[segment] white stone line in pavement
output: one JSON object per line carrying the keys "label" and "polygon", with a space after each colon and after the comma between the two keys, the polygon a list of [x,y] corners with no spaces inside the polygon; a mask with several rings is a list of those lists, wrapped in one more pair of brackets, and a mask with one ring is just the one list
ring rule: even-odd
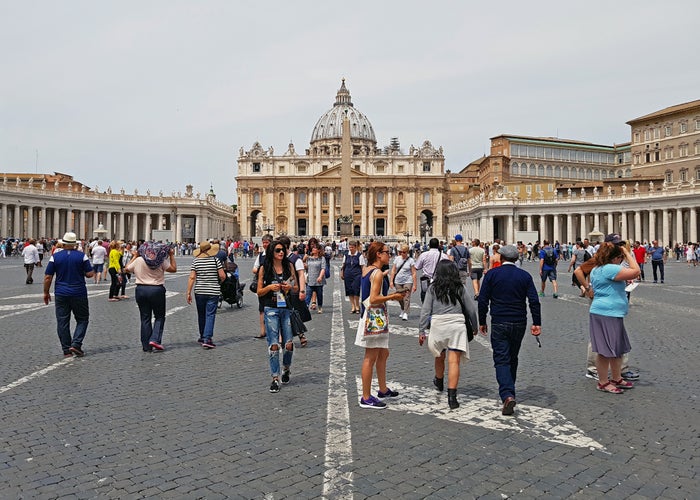
{"label": "white stone line in pavement", "polygon": [[[67,363],[71,362],[74,358],[65,358],[64,359],[35,372],[29,375],[23,377],[3,387],[0,387],[0,394],[1,394],[27,382],[44,375],[57,368]],[[166,317],[188,307],[189,306],[178,306],[171,309],[166,312]],[[177,295],[177,293],[173,291],[173,295]],[[0,316],[0,319],[5,317],[7,316]],[[41,307],[46,307],[42,305]]]}
{"label": "white stone line in pavement", "polygon": [[[457,423],[476,426],[496,431],[509,431],[527,436],[573,447],[586,448],[593,450],[606,450],[601,444],[585,435],[582,431],[566,419],[562,414],[555,410],[528,405],[517,404],[515,416],[510,417],[501,415],[501,405],[496,400],[461,395],[459,408],[451,411],[447,405],[445,393],[439,393],[431,388],[409,386],[392,381],[387,384],[400,393],[399,397],[387,400],[387,406],[389,410],[428,416]],[[356,376],[357,395],[361,397],[361,378]]]}
{"label": "white stone line in pavement", "polygon": [[36,371],[13,382],[7,385],[0,388],[0,394],[1,394],[19,386],[34,379],[39,377],[73,361],[74,358],[70,357],[71,358],[65,358],[47,367],[40,370]]}
{"label": "white stone line in pavement", "polygon": [[346,384],[343,382],[347,376],[346,359],[345,332],[343,318],[343,301],[341,295],[341,285],[336,267],[334,275],[333,310],[331,325],[330,354],[328,385],[326,437],[325,450],[323,489],[322,495],[323,499],[353,499],[353,478],[352,473],[345,470],[352,461],[352,439],[350,427],[349,406]]}

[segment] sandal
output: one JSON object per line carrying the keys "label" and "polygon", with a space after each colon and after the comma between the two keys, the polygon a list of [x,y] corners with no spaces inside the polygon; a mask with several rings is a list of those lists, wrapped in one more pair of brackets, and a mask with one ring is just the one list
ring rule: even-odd
{"label": "sandal", "polygon": [[316,308],[316,302],[311,302],[310,307],[311,310],[315,310]]}
{"label": "sandal", "polygon": [[619,389],[632,389],[634,386],[634,384],[621,378],[619,381],[614,380],[610,380],[611,385],[612,384]]}
{"label": "sandal", "polygon": [[610,381],[609,381],[604,384],[597,383],[597,389],[598,391],[610,393],[615,394],[621,394],[625,391],[617,387],[616,387],[614,383]]}
{"label": "sandal", "polygon": [[298,338],[299,336],[300,343],[302,348],[307,346],[307,340],[304,334],[305,333],[299,333]]}

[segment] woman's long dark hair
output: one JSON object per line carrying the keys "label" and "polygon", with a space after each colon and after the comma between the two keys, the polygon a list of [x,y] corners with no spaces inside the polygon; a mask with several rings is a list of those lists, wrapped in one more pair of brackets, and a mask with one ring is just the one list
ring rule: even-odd
{"label": "woman's long dark hair", "polygon": [[442,303],[456,305],[458,301],[457,297],[461,297],[463,293],[463,285],[460,277],[458,268],[453,261],[445,260],[441,260],[437,264],[432,285],[433,290],[437,299]]}
{"label": "woman's long dark hair", "polygon": [[274,248],[281,245],[284,249],[283,258],[282,260],[283,274],[287,278],[290,274],[289,270],[291,263],[288,258],[287,251],[288,253],[288,247],[279,240],[272,240],[268,246],[265,255],[265,260],[263,264],[264,280],[265,283],[275,275],[274,266]]}

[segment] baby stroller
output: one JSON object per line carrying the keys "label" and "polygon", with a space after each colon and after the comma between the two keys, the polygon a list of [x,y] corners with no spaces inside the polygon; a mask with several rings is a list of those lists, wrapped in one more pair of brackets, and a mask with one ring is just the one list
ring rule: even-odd
{"label": "baby stroller", "polygon": [[237,265],[227,260],[225,267],[226,278],[220,285],[221,294],[219,297],[218,307],[221,308],[223,301],[226,301],[232,308],[235,303],[240,308],[242,308],[243,300],[243,293],[246,283],[240,283],[238,278]]}

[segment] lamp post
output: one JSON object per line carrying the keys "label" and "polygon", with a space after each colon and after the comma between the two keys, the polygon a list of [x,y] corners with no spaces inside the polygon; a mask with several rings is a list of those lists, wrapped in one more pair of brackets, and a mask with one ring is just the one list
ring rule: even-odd
{"label": "lamp post", "polygon": [[432,229],[432,227],[428,224],[427,223],[423,223],[420,227],[421,227],[421,231],[423,238],[423,240],[424,246],[427,242],[427,237]]}
{"label": "lamp post", "polygon": [[266,232],[268,234],[273,234],[274,228],[274,224],[267,223],[263,228]]}
{"label": "lamp post", "polygon": [[402,234],[405,236],[407,244],[410,243],[410,242],[409,238],[414,235],[411,233],[413,232],[407,231]]}

